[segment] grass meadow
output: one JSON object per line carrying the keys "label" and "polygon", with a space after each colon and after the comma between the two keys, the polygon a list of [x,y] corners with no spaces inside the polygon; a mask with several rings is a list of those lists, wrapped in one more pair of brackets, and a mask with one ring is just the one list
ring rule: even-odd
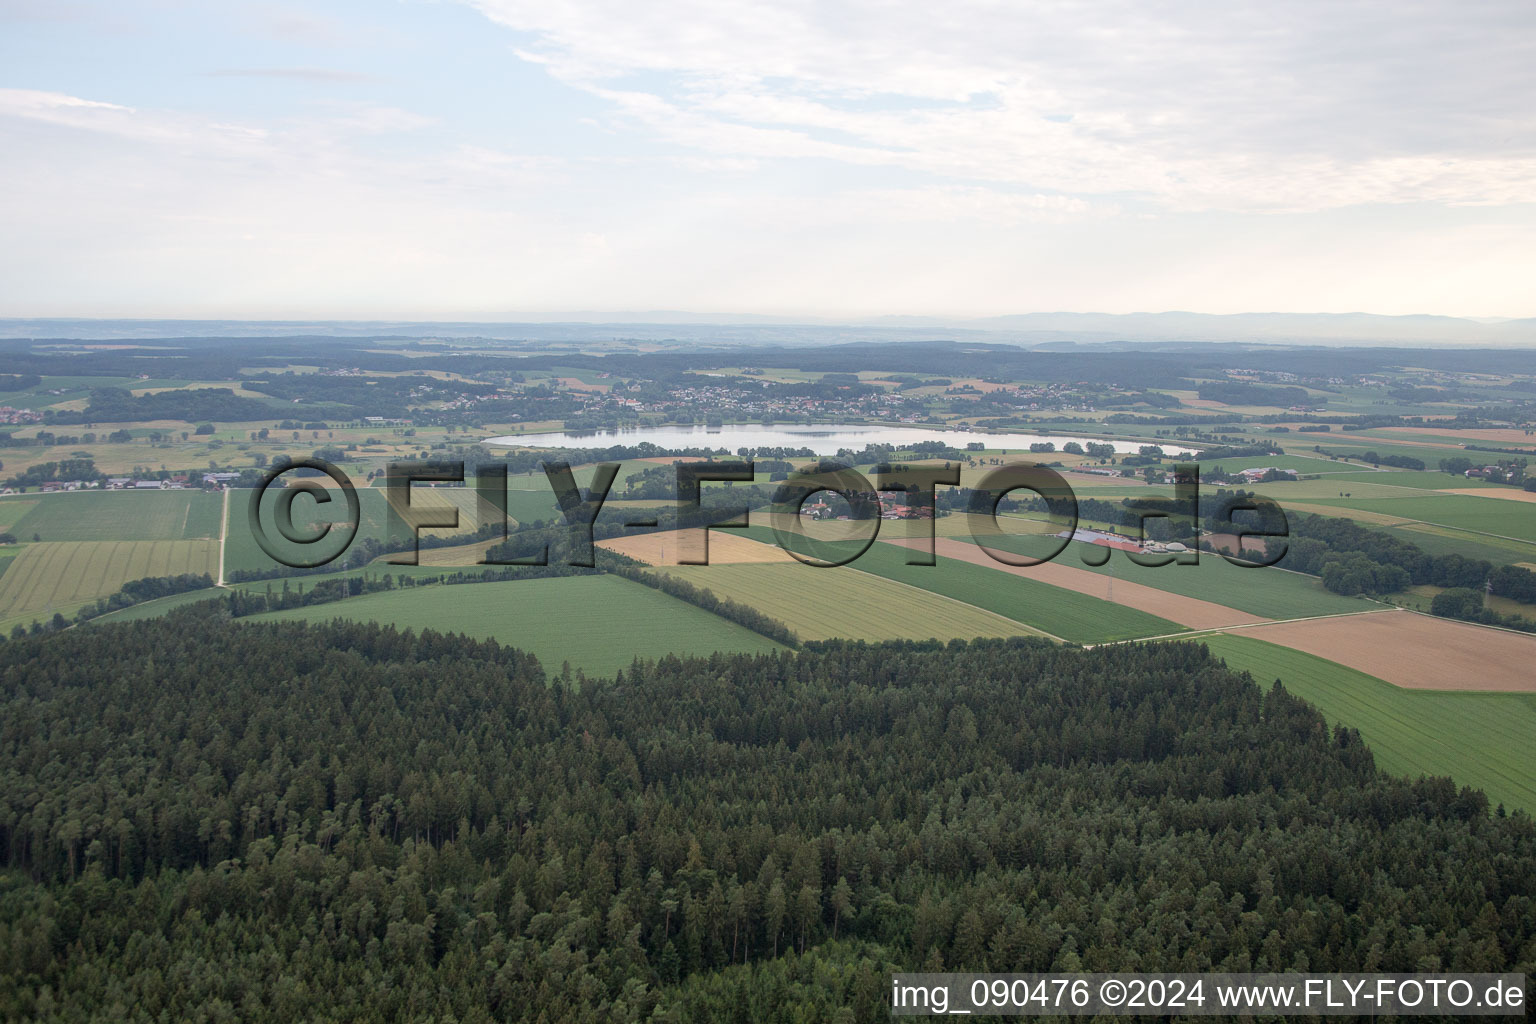
{"label": "grass meadow", "polygon": [[669,654],[708,654],[714,652],[764,653],[784,649],[766,637],[641,584],[613,576],[584,576],[520,581],[424,587],[366,595],[334,603],[264,614],[243,621],[293,622],[339,619],[386,624],[417,630],[430,629],[496,640],[532,652],[550,674],[557,673],[564,661],[592,676],[610,677],[638,657],[652,659]]}

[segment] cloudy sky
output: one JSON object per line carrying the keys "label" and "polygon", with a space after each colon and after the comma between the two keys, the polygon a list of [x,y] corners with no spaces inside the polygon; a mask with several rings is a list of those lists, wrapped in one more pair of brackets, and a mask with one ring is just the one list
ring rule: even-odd
{"label": "cloudy sky", "polygon": [[871,0],[585,0],[341,0],[301,3],[188,0],[0,0],[0,316],[495,317],[550,310],[683,310],[787,316],[980,315],[1047,310],[1350,311],[1536,316],[1536,7],[1527,0],[1431,3],[956,0],[941,4]]}

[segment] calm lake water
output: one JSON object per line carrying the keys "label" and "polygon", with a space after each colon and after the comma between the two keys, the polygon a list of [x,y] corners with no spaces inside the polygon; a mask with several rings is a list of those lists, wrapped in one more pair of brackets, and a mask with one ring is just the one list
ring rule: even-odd
{"label": "calm lake water", "polygon": [[[724,448],[733,453],[738,449],[771,447],[806,448],[819,455],[834,455],[842,448],[860,449],[871,443],[900,445],[939,440],[962,450],[970,442],[982,442],[990,448],[1028,451],[1030,443],[1053,442],[1059,451],[1067,441],[1111,443],[1118,454],[1137,454],[1144,441],[1109,441],[1083,436],[1023,433],[983,433],[978,431],[860,425],[763,425],[738,424],[719,427],[671,425],[608,431],[579,431],[497,436],[485,439],[485,444],[533,447],[596,448],[648,442],[667,449],[700,448]],[[1167,454],[1180,456],[1193,454],[1189,448],[1161,444]]]}

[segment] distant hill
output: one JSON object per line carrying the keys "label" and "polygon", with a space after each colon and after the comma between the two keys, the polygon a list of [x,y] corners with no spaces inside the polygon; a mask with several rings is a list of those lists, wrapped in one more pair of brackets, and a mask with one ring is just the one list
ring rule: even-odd
{"label": "distant hill", "polygon": [[570,342],[658,341],[681,344],[727,344],[824,345],[838,342],[952,340],[1051,348],[1209,342],[1268,344],[1431,346],[1468,345],[1491,347],[1536,346],[1536,318],[1497,320],[1428,315],[1273,313],[1208,314],[1179,311],[1125,314],[1046,312],[969,319],[895,316],[841,322],[811,318],[795,319],[743,314],[699,314],[675,311],[522,314],[520,319],[437,321],[375,320],[298,320],[284,321],[56,318],[0,319],[0,338],[99,340],[134,340],[172,338],[273,337],[430,338]]}

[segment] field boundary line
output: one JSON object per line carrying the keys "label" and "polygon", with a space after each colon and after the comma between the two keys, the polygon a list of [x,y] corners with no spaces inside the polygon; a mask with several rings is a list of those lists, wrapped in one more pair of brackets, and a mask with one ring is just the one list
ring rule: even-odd
{"label": "field boundary line", "polygon": [[[1444,616],[1439,616],[1416,609],[1403,606],[1394,606],[1397,610],[1421,616],[1434,620],[1456,622],[1466,625],[1528,637],[1536,637],[1536,633],[1507,627]],[[1491,692],[1511,692],[1509,691],[1487,691]]]}
{"label": "field boundary line", "polygon": [[223,490],[223,497],[221,517],[221,529],[219,541],[219,552],[218,573],[216,586],[221,588],[225,587],[225,553],[228,531],[228,518],[230,489],[226,486]]}
{"label": "field boundary line", "polygon": [[850,565],[846,565],[839,568],[852,568],[857,572],[872,579],[937,597],[982,612],[987,612],[1013,622],[1031,631],[1036,635],[1067,645],[1072,642],[1039,628],[974,604],[934,591],[858,569]]}
{"label": "field boundary line", "polygon": [[1145,637],[1088,645],[1084,645],[1085,649],[1171,639],[1199,639],[1207,636],[1224,634],[1243,629],[1250,629],[1282,624],[1328,619],[1380,614],[1390,611],[1408,611],[1396,606],[1389,606],[1380,608],[1306,616],[1284,619],[1272,619],[1257,623],[1245,623]]}

